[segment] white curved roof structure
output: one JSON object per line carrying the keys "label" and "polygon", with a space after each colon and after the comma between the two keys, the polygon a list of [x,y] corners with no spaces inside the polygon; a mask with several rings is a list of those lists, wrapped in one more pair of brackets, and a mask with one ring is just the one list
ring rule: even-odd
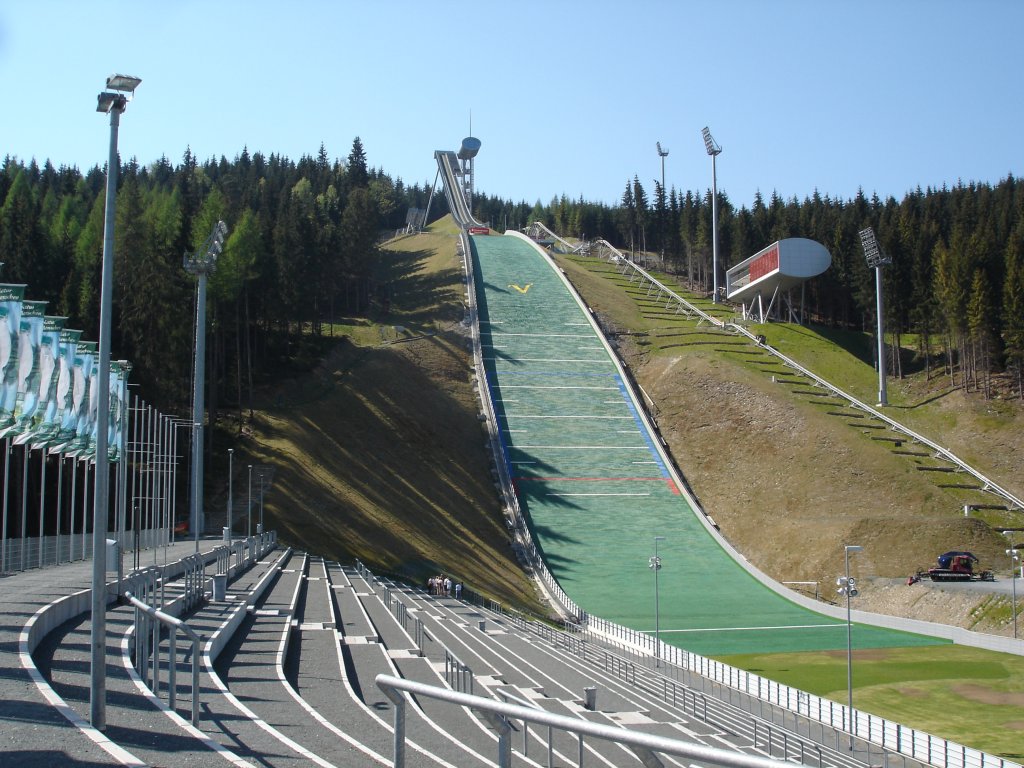
{"label": "white curved roof structure", "polygon": [[[789,238],[775,242],[728,270],[726,274],[726,296],[729,300],[744,304],[744,315],[756,302],[762,323],[781,292],[788,291],[809,279],[825,272],[831,264],[831,256],[826,247],[816,241],[805,238]],[[764,309],[764,299],[767,295],[771,297],[768,309]]]}

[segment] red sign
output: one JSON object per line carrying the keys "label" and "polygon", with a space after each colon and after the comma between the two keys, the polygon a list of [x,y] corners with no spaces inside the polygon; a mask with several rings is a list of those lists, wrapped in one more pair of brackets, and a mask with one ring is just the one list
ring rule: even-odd
{"label": "red sign", "polygon": [[779,266],[779,253],[778,244],[774,244],[763,254],[750,263],[749,269],[750,281],[752,282],[774,271],[778,270]]}
{"label": "red sign", "polygon": [[475,226],[469,228],[469,234],[474,235],[489,235],[489,228],[482,226]]}

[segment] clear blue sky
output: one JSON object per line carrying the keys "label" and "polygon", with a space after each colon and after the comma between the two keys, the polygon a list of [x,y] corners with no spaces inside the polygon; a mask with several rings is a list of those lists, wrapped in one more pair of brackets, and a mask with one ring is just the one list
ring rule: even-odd
{"label": "clear blue sky", "polygon": [[121,122],[120,153],[147,164],[164,155],[177,164],[188,145],[200,159],[237,156],[243,147],[298,158],[325,145],[331,157],[346,157],[354,137],[361,136],[370,164],[410,183],[434,180],[433,150],[458,148],[470,125],[483,144],[476,166],[478,190],[531,203],[561,194],[614,204],[635,174],[650,192],[661,171],[655,141],[668,148],[666,183],[685,190],[710,188],[711,167],[700,134],[706,124],[724,149],[718,161],[719,186],[735,204],[749,205],[755,194],[855,196],[858,188],[900,198],[909,189],[973,180],[993,183],[1022,171],[1024,1],[1011,0],[725,0],[702,2],[645,0],[417,2],[403,0],[231,2],[212,0],[4,0],[0,7],[0,154],[87,168],[106,161],[108,118],[95,112],[96,95],[113,71],[137,75],[144,80]]}

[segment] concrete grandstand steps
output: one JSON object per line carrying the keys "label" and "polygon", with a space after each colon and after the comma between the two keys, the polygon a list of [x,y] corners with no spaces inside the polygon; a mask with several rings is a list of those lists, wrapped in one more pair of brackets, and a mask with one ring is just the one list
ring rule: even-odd
{"label": "concrete grandstand steps", "polygon": [[[707,721],[703,712],[672,702],[660,691],[665,684],[663,676],[637,665],[638,687],[622,679],[621,664],[605,669],[594,648],[581,660],[579,649],[586,645],[573,636],[557,633],[553,644],[530,634],[517,640],[530,647],[522,653],[532,653],[530,661],[536,672],[549,666],[544,686],[525,687],[512,671],[501,671],[494,677],[504,684],[490,688],[493,696],[500,698],[502,692],[517,691],[547,708],[565,707],[589,719],[597,715],[581,709],[580,699],[555,691],[567,682],[570,688],[581,690],[584,685],[596,685],[599,714],[620,725],[635,723],[641,730],[756,755],[769,755],[764,724],[755,746],[752,716],[714,700],[707,700]],[[433,611],[448,611],[446,598],[433,598],[409,589],[402,593],[407,599],[420,605],[420,615],[427,616]],[[502,627],[508,637],[501,639],[507,655],[522,632],[504,617],[474,608],[479,615],[487,616],[488,623]],[[783,740],[776,727],[771,752],[777,757],[783,749]],[[437,627],[465,628],[465,624],[448,618],[439,620]],[[826,755],[823,761],[825,765],[843,765],[843,755]],[[486,644],[486,634],[468,628],[468,637],[476,637]],[[548,688],[557,698],[542,695]],[[789,748],[793,749],[794,740],[789,736]],[[521,668],[513,658],[508,662]],[[551,657],[547,662],[541,660],[544,655]],[[575,668],[575,676],[566,673]],[[489,678],[477,678],[482,684]]]}
{"label": "concrete grandstand steps", "polygon": [[[170,755],[177,766],[207,765],[214,758],[210,744],[203,742],[201,730],[192,732],[183,727],[190,711],[192,694],[185,656],[189,647],[179,641],[177,717],[171,717],[148,693],[143,693],[127,659],[127,641],[134,617],[134,609],[129,606],[116,606],[107,611],[107,674],[106,737],[149,765],[168,765]],[[37,650],[37,661],[68,704],[85,717],[88,711],[89,670],[88,657],[90,622],[87,614],[64,625],[47,637]],[[235,601],[207,604],[194,616],[188,617],[189,625],[208,638],[222,622],[226,614],[234,610],[244,610],[245,597],[271,563],[263,561],[242,574],[233,584]],[[207,677],[201,679],[201,725],[212,734],[221,735],[216,723],[219,700]],[[243,736],[234,741],[234,746],[253,757],[273,746],[264,734],[254,732],[251,739]],[[172,582],[164,591],[168,597],[182,591]],[[163,698],[166,691],[166,663],[161,673]]]}

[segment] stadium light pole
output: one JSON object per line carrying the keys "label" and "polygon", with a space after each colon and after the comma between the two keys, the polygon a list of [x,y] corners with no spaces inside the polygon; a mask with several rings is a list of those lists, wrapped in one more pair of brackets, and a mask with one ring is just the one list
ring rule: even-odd
{"label": "stadium light pole", "polygon": [[882,279],[882,267],[891,263],[891,259],[881,252],[873,229],[869,227],[860,231],[861,244],[868,267],[875,269],[876,285],[877,343],[878,372],[879,376],[878,401],[878,406],[887,406],[885,345],[884,340],[884,309]]}
{"label": "stadium light pole", "polygon": [[228,449],[229,461],[229,488],[227,514],[227,542],[230,546],[233,535],[233,459],[234,448]]}
{"label": "stadium light pole", "polygon": [[1006,554],[1010,557],[1011,571],[1012,604],[1013,628],[1013,635],[1014,639],[1018,639],[1017,616],[1016,604],[1017,606],[1016,585],[1017,569],[1016,564],[1018,557],[1016,550],[1013,543],[1013,531],[1006,530],[1002,533],[1010,538],[1010,548],[1006,550]]}
{"label": "stadium light pole", "polygon": [[[113,274],[113,257],[116,191],[119,165],[117,149],[119,119],[142,79],[136,77],[114,74],[106,79],[106,90],[98,95],[97,111],[110,116],[110,132],[105,201],[101,285],[100,325],[97,379],[97,412],[103,422],[110,410],[109,391]],[[94,486],[93,559],[91,590],[91,610],[90,723],[98,730],[105,730],[106,677],[105,672],[106,630],[105,621],[106,599],[106,539],[108,528],[109,478],[109,447],[106,427],[97,430],[95,459],[97,468]]]}
{"label": "stadium light pole", "polygon": [[848,706],[849,748],[852,752],[854,745],[854,726],[853,703],[852,670],[852,636],[851,599],[859,594],[856,585],[856,580],[850,577],[850,552],[861,552],[864,547],[857,545],[845,545],[845,576],[836,580],[839,587],[838,594],[845,595],[846,601],[847,625],[847,672]]}
{"label": "stadium light pole", "polygon": [[717,214],[717,185],[716,158],[722,152],[722,148],[713,138],[707,126],[703,128],[702,133],[707,153],[712,158],[713,178],[712,201],[713,269],[713,294],[712,299],[713,303],[718,303],[718,237]]}
{"label": "stadium light pole", "polygon": [[190,523],[193,527],[197,552],[200,532],[206,528],[203,507],[203,424],[204,414],[206,295],[207,277],[215,269],[217,258],[222,250],[227,227],[223,221],[218,221],[201,249],[194,254],[184,254],[183,266],[186,271],[197,276],[197,302],[196,306],[193,408],[192,418],[194,425],[193,439],[191,512]]}
{"label": "stadium light pole", "polygon": [[[658,154],[661,160],[661,182],[662,196],[666,198],[665,183],[665,159],[669,154],[669,150],[666,148],[662,148],[659,140],[656,144]],[[664,264],[664,243],[662,246],[662,267]]]}
{"label": "stadium light pole", "polygon": [[247,509],[247,540],[250,540],[252,536],[251,527],[252,499],[252,476],[253,464],[248,464],[248,486]]}
{"label": "stadium light pole", "polygon": [[665,537],[659,536],[654,536],[654,554],[649,560],[649,567],[653,570],[655,579],[655,607],[656,629],[655,633],[656,639],[655,659],[656,667],[660,665],[660,657],[661,653],[660,642],[660,616],[659,593],[659,583],[658,574],[662,566],[660,558],[658,554],[658,541],[665,541]]}

